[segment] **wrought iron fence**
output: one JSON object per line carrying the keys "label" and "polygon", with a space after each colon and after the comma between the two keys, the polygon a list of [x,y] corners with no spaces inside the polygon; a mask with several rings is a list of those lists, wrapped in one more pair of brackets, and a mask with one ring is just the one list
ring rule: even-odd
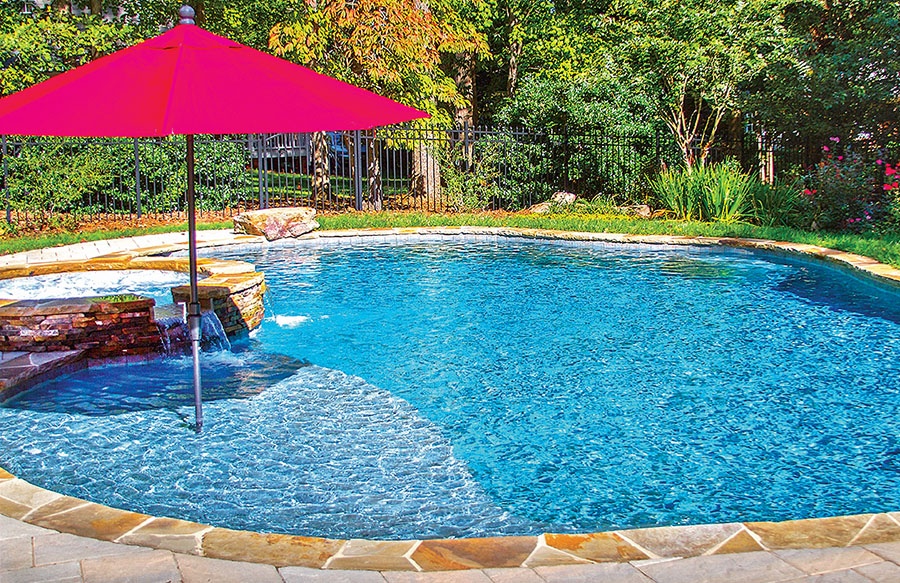
{"label": "wrought iron fence", "polygon": [[[247,209],[302,205],[337,211],[348,209],[454,211],[491,209],[518,210],[548,199],[555,190],[566,190],[587,198],[601,196],[623,204],[646,202],[650,196],[649,179],[663,167],[680,164],[682,155],[667,131],[636,135],[587,130],[542,131],[465,126],[447,129],[400,125],[366,132],[232,136],[196,137],[197,207],[201,214],[234,214]],[[145,214],[183,215],[186,174],[184,138],[176,136],[163,139],[108,139],[2,138],[3,196],[8,222],[45,220],[52,215],[97,218],[112,216],[138,218]],[[798,173],[818,161],[821,145],[814,141],[769,140],[751,135],[740,141],[718,143],[708,155],[713,161],[732,156],[767,180]]]}

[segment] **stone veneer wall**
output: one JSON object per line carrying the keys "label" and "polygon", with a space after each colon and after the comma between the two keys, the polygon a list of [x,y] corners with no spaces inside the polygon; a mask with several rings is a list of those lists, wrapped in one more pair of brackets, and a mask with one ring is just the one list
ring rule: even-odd
{"label": "stone veneer wall", "polygon": [[[88,358],[104,358],[143,355],[163,352],[162,341],[154,313],[155,302],[149,298],[126,302],[105,302],[95,298],[46,300],[0,300],[0,352],[41,352],[85,350]],[[229,338],[245,333],[259,325],[263,317],[263,295],[266,288],[263,274],[255,271],[254,266],[245,262],[202,258],[198,263],[198,270],[204,278],[199,281],[200,300],[204,310],[215,310]],[[0,268],[0,279],[77,271],[150,269],[188,272],[189,259],[146,256],[180,250],[181,246],[173,245],[116,253],[83,261],[62,261]],[[189,295],[189,286],[180,286],[172,289],[174,302],[186,302]]]}
{"label": "stone veneer wall", "polygon": [[[266,288],[263,274],[255,272],[227,276],[223,275],[212,276],[201,281],[197,288],[202,311],[213,310],[221,322],[227,336],[231,337],[244,334],[255,328],[261,323],[264,313],[263,297]],[[188,303],[190,296],[190,286],[180,286],[172,289],[173,300],[177,303]]]}
{"label": "stone veneer wall", "polygon": [[70,299],[5,301],[0,308],[0,352],[14,351],[43,352],[85,350],[88,358],[104,358],[147,354],[162,351],[160,332],[153,315],[154,299],[143,299],[124,301],[105,301],[95,298]]}

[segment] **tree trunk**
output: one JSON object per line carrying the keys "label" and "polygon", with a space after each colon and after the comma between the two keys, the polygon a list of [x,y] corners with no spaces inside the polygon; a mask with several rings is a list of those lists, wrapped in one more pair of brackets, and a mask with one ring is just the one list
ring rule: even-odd
{"label": "tree trunk", "polygon": [[102,16],[102,0],[90,0],[89,8],[90,8],[91,15]]}
{"label": "tree trunk", "polygon": [[425,141],[418,142],[413,151],[412,162],[411,187],[413,196],[422,199],[422,205],[426,210],[437,211],[443,211],[445,207],[442,197],[440,182],[440,168],[438,160],[429,146]]}
{"label": "tree trunk", "polygon": [[320,201],[324,203],[330,200],[331,195],[328,154],[328,145],[327,134],[323,132],[315,132],[311,134],[313,169],[312,184],[312,196],[314,201]]}
{"label": "tree trunk", "polygon": [[469,50],[468,52],[458,53],[455,58],[454,75],[454,79],[459,93],[465,100],[465,104],[457,107],[455,115],[455,121],[457,125],[462,125],[466,123],[473,126],[475,122],[475,109],[476,105],[475,84],[475,54]]}
{"label": "tree trunk", "polygon": [[519,74],[519,64],[523,51],[523,42],[519,35],[520,20],[519,15],[510,8],[507,8],[507,27],[509,31],[510,37],[508,49],[509,51],[509,66],[507,82],[507,97],[511,98],[514,97],[517,89]]}
{"label": "tree trunk", "polygon": [[364,210],[370,210],[379,211],[383,210],[383,187],[382,172],[380,163],[381,153],[381,141],[376,139],[375,130],[370,133],[367,133],[364,139],[366,143],[366,150],[368,154],[367,166],[368,188],[368,195],[364,203]]}

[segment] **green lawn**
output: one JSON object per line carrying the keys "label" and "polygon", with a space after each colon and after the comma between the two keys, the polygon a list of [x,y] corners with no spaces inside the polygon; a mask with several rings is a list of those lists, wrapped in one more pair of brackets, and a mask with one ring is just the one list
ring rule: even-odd
{"label": "green lawn", "polygon": [[[321,215],[317,218],[323,230],[343,229],[430,226],[460,226],[464,225],[531,228],[574,231],[597,232],[757,238],[813,244],[860,254],[900,268],[900,235],[894,234],[882,236],[809,232],[787,228],[762,227],[741,223],[731,224],[690,222],[670,220],[648,220],[616,216],[560,214],[551,215],[487,214],[439,214],[382,212],[378,213],[348,213],[337,215]],[[184,231],[186,223],[141,229],[54,234],[46,236],[10,238],[0,241],[0,255],[33,249],[70,244],[85,241],[166,232]],[[231,228],[231,221],[199,224],[199,229],[220,229]]]}

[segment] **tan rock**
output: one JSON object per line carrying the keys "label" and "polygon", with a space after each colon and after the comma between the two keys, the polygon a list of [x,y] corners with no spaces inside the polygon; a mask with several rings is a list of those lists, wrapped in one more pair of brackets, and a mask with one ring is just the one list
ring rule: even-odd
{"label": "tan rock", "polygon": [[233,218],[235,233],[265,236],[268,241],[291,237],[297,237],[315,230],[319,225],[314,219],[316,211],[309,207],[292,207],[251,211],[239,214]]}
{"label": "tan rock", "polygon": [[277,567],[288,566],[301,566],[315,568],[322,568],[328,559],[340,550],[345,541],[277,534],[267,534],[218,528],[214,528],[203,536],[202,545],[202,556],[226,560],[268,563]]}
{"label": "tan rock", "polygon": [[545,539],[548,546],[587,560],[595,562],[615,562],[648,559],[648,555],[635,547],[615,533],[609,532],[588,534],[546,534]]}
{"label": "tan rock", "polygon": [[421,543],[410,558],[425,571],[442,570],[452,570],[520,567],[534,550],[537,544],[537,537],[499,537],[495,538],[428,540]]}

